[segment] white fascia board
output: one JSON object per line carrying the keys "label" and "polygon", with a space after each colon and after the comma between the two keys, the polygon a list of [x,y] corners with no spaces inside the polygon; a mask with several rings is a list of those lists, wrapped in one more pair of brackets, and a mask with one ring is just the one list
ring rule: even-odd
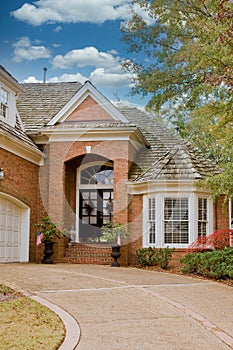
{"label": "white fascia board", "polygon": [[[46,135],[48,138],[48,142],[52,142],[75,141],[96,141],[119,140],[130,140],[133,133],[135,133],[136,128],[127,128],[129,127],[121,128],[114,127],[108,128],[102,127],[104,128],[93,128],[93,126],[90,128],[47,128],[41,132],[41,135]],[[39,136],[38,139],[39,141]]]}
{"label": "white fascia board", "polygon": [[134,134],[131,135],[131,138],[132,144],[135,144],[135,148],[139,151],[140,150],[142,145],[147,146],[149,146],[150,145],[139,129],[137,128],[134,133]]}
{"label": "white fascia board", "polygon": [[54,125],[58,122],[63,122],[88,96],[90,96],[109,114],[111,115],[114,120],[124,122],[128,122],[128,121],[112,103],[106,98],[88,81],[87,81],[73,97],[57,114],[53,117],[47,125]]}
{"label": "white fascia board", "polygon": [[12,153],[35,164],[38,165],[43,165],[43,156],[41,151],[39,149],[38,151],[31,148],[24,143],[16,140],[13,138],[3,135],[0,134],[0,146],[7,151]]}
{"label": "white fascia board", "polygon": [[15,92],[15,94],[19,94],[18,93],[23,91],[24,90],[22,86],[12,77],[11,76],[8,72],[0,68],[0,81],[8,87],[11,91]]}
{"label": "white fascia board", "polygon": [[193,180],[182,180],[162,181],[156,180],[158,181],[151,181],[140,183],[135,183],[128,181],[126,185],[127,185],[128,190],[129,194],[147,194],[169,192],[169,193],[173,192],[177,193],[191,192],[195,192],[200,191],[201,194],[202,193],[210,193],[208,192],[210,191],[206,190],[201,191],[195,186],[195,181]]}

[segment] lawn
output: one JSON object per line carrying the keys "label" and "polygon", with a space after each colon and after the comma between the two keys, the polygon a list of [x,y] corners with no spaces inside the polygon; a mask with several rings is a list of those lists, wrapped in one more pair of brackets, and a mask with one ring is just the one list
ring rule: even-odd
{"label": "lawn", "polygon": [[58,349],[65,337],[65,329],[63,324],[59,317],[49,309],[33,300],[20,294],[5,286],[0,284],[0,337],[1,341],[0,346],[0,350],[30,350],[35,349],[46,350],[44,349],[54,350]]}

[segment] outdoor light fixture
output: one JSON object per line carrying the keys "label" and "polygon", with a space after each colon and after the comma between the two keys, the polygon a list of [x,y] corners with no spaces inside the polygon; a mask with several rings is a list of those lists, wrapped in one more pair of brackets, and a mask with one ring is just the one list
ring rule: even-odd
{"label": "outdoor light fixture", "polygon": [[4,179],[4,174],[5,176],[3,168],[0,168],[0,180],[3,179]]}

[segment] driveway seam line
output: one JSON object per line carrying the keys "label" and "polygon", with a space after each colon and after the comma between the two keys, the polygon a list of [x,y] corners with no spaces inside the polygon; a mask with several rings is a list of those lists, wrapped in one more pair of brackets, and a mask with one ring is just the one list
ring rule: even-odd
{"label": "driveway seam line", "polygon": [[173,306],[195,320],[212,333],[223,342],[232,349],[233,349],[233,337],[232,337],[223,330],[214,324],[206,318],[193,310],[187,306],[175,301],[172,299],[159,293],[150,290],[146,290],[145,287],[137,286],[134,287],[145,293],[146,293],[156,297],[159,299],[164,301]]}

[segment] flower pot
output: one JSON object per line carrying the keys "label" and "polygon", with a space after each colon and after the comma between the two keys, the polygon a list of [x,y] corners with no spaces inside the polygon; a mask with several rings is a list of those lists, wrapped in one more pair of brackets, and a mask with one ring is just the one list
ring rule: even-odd
{"label": "flower pot", "polygon": [[53,254],[54,253],[53,248],[54,242],[50,241],[44,241],[45,248],[44,251],[44,256],[41,262],[44,264],[53,264],[53,263],[50,258]]}
{"label": "flower pot", "polygon": [[111,266],[114,267],[119,267],[120,265],[117,261],[117,260],[121,255],[120,250],[121,246],[118,244],[114,244],[116,245],[112,245],[112,251],[111,255],[114,260]]}

